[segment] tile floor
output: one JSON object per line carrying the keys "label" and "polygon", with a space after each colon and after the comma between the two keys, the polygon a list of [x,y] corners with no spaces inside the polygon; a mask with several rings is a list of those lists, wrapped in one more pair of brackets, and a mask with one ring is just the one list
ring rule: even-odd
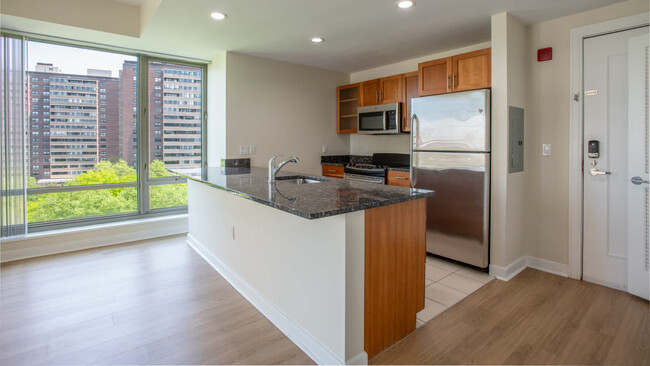
{"label": "tile floor", "polygon": [[484,272],[477,269],[440,258],[428,254],[426,259],[425,308],[417,314],[417,326],[418,328],[484,285],[495,278],[490,276]]}

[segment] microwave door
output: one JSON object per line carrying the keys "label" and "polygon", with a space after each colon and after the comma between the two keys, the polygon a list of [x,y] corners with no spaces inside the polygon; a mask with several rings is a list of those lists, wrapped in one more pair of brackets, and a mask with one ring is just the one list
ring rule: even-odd
{"label": "microwave door", "polygon": [[376,131],[385,131],[385,113],[381,111],[377,111],[375,112],[371,112],[359,113],[359,126],[358,130],[361,131],[375,132]]}

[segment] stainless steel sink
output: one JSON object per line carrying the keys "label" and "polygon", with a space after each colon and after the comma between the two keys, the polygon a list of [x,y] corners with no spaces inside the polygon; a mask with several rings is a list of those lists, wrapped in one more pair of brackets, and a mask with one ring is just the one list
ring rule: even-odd
{"label": "stainless steel sink", "polygon": [[298,184],[309,184],[325,182],[331,180],[325,178],[306,176],[285,176],[283,177],[276,177],[276,181],[289,182],[289,183]]}

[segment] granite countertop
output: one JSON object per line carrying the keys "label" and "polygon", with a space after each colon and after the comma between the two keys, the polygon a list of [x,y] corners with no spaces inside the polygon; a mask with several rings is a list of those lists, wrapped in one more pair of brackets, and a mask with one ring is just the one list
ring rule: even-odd
{"label": "granite countertop", "polygon": [[389,167],[386,169],[390,170],[402,172],[410,172],[410,168],[408,167]]}
{"label": "granite countertop", "polygon": [[[367,183],[341,179],[312,176],[316,179],[328,179],[324,182],[307,184],[298,184],[287,181],[278,180],[273,184],[268,184],[268,171],[263,168],[209,168],[171,169],[174,173],[188,178],[237,195],[241,197],[297,215],[307,219],[314,219],[352,212],[433,196],[433,191]],[[308,175],[281,171],[277,177],[304,176]]]}

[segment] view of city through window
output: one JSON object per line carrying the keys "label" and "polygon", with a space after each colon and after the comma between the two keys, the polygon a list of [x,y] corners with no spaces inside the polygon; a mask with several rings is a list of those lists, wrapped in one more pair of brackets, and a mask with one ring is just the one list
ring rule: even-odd
{"label": "view of city through window", "polygon": [[[124,61],[117,77],[113,76],[111,70],[88,69],[85,75],[65,73],[56,64],[37,62],[34,71],[28,71],[28,85],[31,141],[30,150],[31,155],[30,174],[39,184],[60,183],[93,169],[98,162],[113,159],[123,159],[129,166],[136,167],[137,157],[137,61]],[[149,62],[150,160],[162,160],[166,167],[200,167],[201,69],[163,63]]]}
{"label": "view of city through window", "polygon": [[[139,87],[137,57],[112,53],[30,41],[28,45],[27,102],[29,125],[29,186],[35,194],[30,194],[28,200],[29,222],[36,222],[137,211],[137,196],[136,187],[75,192],[41,193],[33,188],[125,183],[138,181],[138,140],[146,138],[149,144],[148,155],[150,183],[149,209],[172,207],[186,205],[186,184],[155,185],[155,179],[172,175],[164,168],[201,167],[202,68],[155,61],[148,62],[148,93],[142,97],[148,98],[148,136],[140,138],[138,113]],[[89,206],[88,212],[57,212],[55,205]],[[75,193],[80,199],[69,198]]]}

